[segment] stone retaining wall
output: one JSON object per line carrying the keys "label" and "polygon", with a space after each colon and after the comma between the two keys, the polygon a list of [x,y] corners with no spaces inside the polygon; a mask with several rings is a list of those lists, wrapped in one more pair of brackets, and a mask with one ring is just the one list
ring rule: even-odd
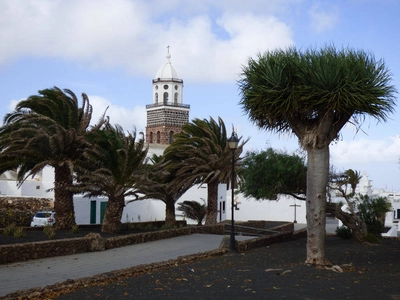
{"label": "stone retaining wall", "polygon": [[267,236],[263,236],[258,238],[253,239],[244,241],[237,241],[237,251],[240,253],[255,248],[269,245],[287,240],[293,239],[293,232],[278,232],[280,233],[275,233]]}
{"label": "stone retaining wall", "polygon": [[75,238],[71,239],[58,240],[28,243],[5,245],[0,246],[0,264],[4,264],[42,258],[59,256],[68,255],[76,253],[89,252],[92,240],[89,238]]}
{"label": "stone retaining wall", "polygon": [[0,245],[0,264],[5,264],[14,262],[25,261],[31,259],[38,259],[48,257],[60,256],[86,252],[99,251],[107,249],[140,243],[175,237],[183,235],[189,235],[195,233],[202,233],[223,234],[223,225],[217,225],[213,226],[185,227],[180,229],[162,230],[144,233],[134,234],[127,235],[109,238],[103,238],[98,234],[92,233],[83,238],[77,238],[18,244]]}
{"label": "stone retaining wall", "polygon": [[[254,235],[268,235],[273,234],[274,231],[283,232],[294,232],[294,224],[290,222],[285,222],[265,221],[259,220],[261,221],[251,221],[241,222],[235,223],[235,232],[238,234],[249,235],[253,234]],[[224,223],[226,232],[230,232],[231,228],[231,224],[226,222]]]}
{"label": "stone retaining wall", "polygon": [[[109,238],[103,238],[98,234],[91,233],[83,238],[77,238],[28,243],[5,245],[0,246],[0,264],[4,264],[41,258],[68,255],[79,253],[98,251],[146,242],[186,235],[197,233],[217,234],[224,235],[224,224],[219,224],[214,226],[190,226],[177,229],[155,231],[151,232],[127,235]],[[237,241],[237,248],[238,252],[243,252],[247,250],[303,236],[304,235],[293,235],[293,223],[288,223],[271,229],[281,232],[245,241]]]}
{"label": "stone retaining wall", "polygon": [[14,223],[19,227],[29,227],[33,216],[37,211],[42,210],[53,210],[53,200],[46,198],[19,197],[0,197],[0,228],[4,228],[13,223]]}

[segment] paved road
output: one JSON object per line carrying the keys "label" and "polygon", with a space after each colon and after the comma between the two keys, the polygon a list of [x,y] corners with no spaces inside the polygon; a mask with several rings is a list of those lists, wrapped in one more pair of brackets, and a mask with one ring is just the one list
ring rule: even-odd
{"label": "paved road", "polygon": [[[222,235],[202,234],[193,234],[193,235],[177,237],[169,239],[122,247],[99,252],[84,253],[43,259],[33,260],[5,265],[0,265],[0,297],[19,290],[24,290],[36,287],[43,287],[71,279],[77,279],[96,275],[139,265],[166,261],[183,256],[214,250],[220,247],[223,237]],[[337,225],[328,223],[327,226],[327,232],[332,233]],[[305,224],[295,224],[295,231],[305,227]],[[239,241],[250,237],[237,236]]]}

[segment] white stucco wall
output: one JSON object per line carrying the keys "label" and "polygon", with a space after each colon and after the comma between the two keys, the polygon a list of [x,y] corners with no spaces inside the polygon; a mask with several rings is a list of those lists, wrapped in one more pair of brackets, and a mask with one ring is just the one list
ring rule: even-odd
{"label": "white stucco wall", "polygon": [[0,195],[10,195],[21,196],[21,192],[18,188],[17,186],[17,182],[13,180],[8,181],[6,180],[0,180]]}
{"label": "white stucco wall", "polygon": [[[132,222],[161,221],[165,219],[165,205],[162,201],[149,199],[147,200],[143,200],[127,203],[123,211],[121,220],[123,223]],[[101,202],[106,202],[107,198],[99,198],[95,197],[91,198],[87,198],[80,196],[74,196],[74,203],[75,213],[76,219],[76,223],[81,225],[90,224],[90,219],[91,201],[96,201],[96,223],[100,223]],[[186,192],[175,205],[177,209],[179,202],[194,200],[204,204],[203,199],[207,200],[207,190],[206,186],[201,187],[195,186]],[[219,185],[219,202],[226,202],[226,185]],[[180,212],[176,209],[176,220],[184,220]],[[218,221],[225,220],[227,213],[221,212]],[[187,224],[196,224],[196,222],[192,220],[187,220]]]}
{"label": "white stucco wall", "polygon": [[[239,209],[234,211],[234,217],[236,221],[258,220],[279,221],[284,221],[293,222],[295,218],[294,206],[290,205],[296,205],[296,221],[299,223],[306,223],[306,214],[305,201],[297,200],[295,198],[283,195],[279,196],[277,200],[268,200],[258,201],[253,198],[246,198],[240,193],[236,201],[241,203],[238,205]],[[231,220],[231,198],[229,193],[228,200],[228,209],[229,207],[227,218]]]}

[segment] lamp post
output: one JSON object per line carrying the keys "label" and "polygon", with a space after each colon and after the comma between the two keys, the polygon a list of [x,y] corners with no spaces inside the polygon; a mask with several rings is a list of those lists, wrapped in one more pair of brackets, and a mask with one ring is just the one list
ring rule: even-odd
{"label": "lamp post", "polygon": [[231,225],[230,242],[230,246],[229,248],[231,253],[236,252],[234,224],[234,211],[235,207],[234,202],[234,193],[235,171],[235,151],[238,147],[239,140],[233,128],[231,137],[228,139],[228,143],[229,147],[232,151],[232,167],[231,190],[232,191],[231,198]]}

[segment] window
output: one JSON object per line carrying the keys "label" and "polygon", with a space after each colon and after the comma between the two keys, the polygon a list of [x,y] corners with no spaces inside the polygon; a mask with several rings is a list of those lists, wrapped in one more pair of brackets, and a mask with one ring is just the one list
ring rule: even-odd
{"label": "window", "polygon": [[158,104],[158,93],[155,93],[155,103]]}
{"label": "window", "polygon": [[157,131],[157,142],[159,145],[160,141],[160,131]]}
{"label": "window", "polygon": [[174,104],[177,104],[178,102],[178,93],[175,93],[174,96]]}
{"label": "window", "polygon": [[171,144],[173,142],[173,138],[174,132],[172,131],[170,131],[169,136],[169,143]]}
{"label": "window", "polygon": [[168,102],[168,92],[165,92],[163,96],[164,97],[163,102],[165,104],[169,103]]}
{"label": "window", "polygon": [[153,143],[153,132],[150,132],[150,136],[149,137],[150,141],[148,142]]}
{"label": "window", "polygon": [[39,212],[35,214],[35,217],[40,218],[46,218],[51,216],[51,213],[49,212]]}

